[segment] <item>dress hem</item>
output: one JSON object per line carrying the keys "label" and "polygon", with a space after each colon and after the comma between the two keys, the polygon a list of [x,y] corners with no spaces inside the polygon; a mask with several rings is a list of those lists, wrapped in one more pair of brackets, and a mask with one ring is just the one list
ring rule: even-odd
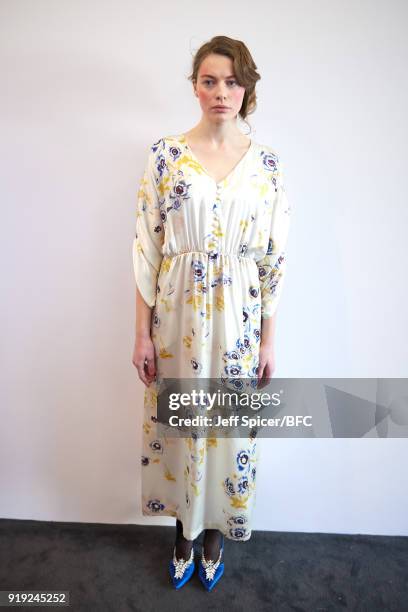
{"label": "dress hem", "polygon": [[[249,537],[243,538],[233,538],[226,533],[223,528],[219,523],[209,522],[205,522],[201,528],[197,531],[193,532],[189,532],[183,528],[183,535],[186,539],[190,540],[194,540],[201,534],[203,530],[208,529],[217,529],[228,539],[235,542],[245,542],[250,539],[252,534],[252,530],[249,531]],[[175,513],[168,513],[162,512],[158,514],[153,514],[142,511],[143,516],[153,517],[157,517],[168,516],[180,520],[182,523],[182,517]]]}

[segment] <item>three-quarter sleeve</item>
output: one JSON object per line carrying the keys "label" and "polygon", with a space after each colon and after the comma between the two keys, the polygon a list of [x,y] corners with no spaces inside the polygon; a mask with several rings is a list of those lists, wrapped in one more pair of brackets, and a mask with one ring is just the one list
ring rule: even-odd
{"label": "three-quarter sleeve", "polygon": [[288,201],[284,185],[282,161],[278,160],[277,169],[276,190],[270,218],[268,247],[265,256],[257,262],[260,285],[261,299],[261,318],[271,318],[275,313],[281,294],[287,266],[286,246],[290,224],[291,207]]}
{"label": "three-quarter sleeve", "polygon": [[159,156],[160,148],[157,143],[150,147],[146,166],[140,182],[137,198],[136,219],[136,229],[133,244],[133,265],[136,284],[145,302],[151,307],[155,306],[157,287],[157,281],[163,256],[162,251],[164,240],[164,226],[161,214],[159,191],[160,174],[159,169]]}

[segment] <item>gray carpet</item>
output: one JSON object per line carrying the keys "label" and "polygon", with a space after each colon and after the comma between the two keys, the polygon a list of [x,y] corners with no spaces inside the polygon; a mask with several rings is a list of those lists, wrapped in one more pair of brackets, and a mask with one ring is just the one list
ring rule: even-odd
{"label": "gray carpet", "polygon": [[[182,589],[176,591],[171,583],[167,567],[173,548],[175,528],[152,526],[93,524],[0,519],[0,590],[70,590],[71,610],[110,611],[137,611],[230,610],[244,612],[273,611],[322,612],[338,610],[397,612],[408,610],[408,537],[388,536],[342,535],[253,531],[249,542],[235,542],[225,539],[225,573],[212,592],[206,592],[196,573]],[[203,535],[195,543],[198,561]]]}

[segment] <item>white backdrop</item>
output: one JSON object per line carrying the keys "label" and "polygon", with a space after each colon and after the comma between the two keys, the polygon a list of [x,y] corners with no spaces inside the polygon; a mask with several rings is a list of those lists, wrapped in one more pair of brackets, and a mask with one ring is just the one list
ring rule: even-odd
{"label": "white backdrop", "polygon": [[[134,338],[135,293],[131,254],[137,192],[149,145],[165,135],[186,131],[198,122],[201,112],[188,79],[193,53],[201,43],[220,33],[246,42],[263,77],[258,85],[258,109],[250,119],[255,141],[273,146],[280,153],[286,172],[286,189],[294,210],[288,248],[288,274],[278,312],[275,377],[406,377],[408,361],[406,287],[408,207],[406,193],[407,130],[407,5],[403,2],[261,1],[249,8],[247,2],[208,2],[195,13],[193,4],[180,1],[143,6],[131,1],[1,0],[0,7],[1,117],[1,378],[0,513],[2,517],[91,522],[174,524],[174,518],[143,519],[140,508],[140,454],[143,387],[131,362]],[[408,534],[405,466],[408,460],[406,439],[369,439],[263,440],[254,529],[389,534]]]}

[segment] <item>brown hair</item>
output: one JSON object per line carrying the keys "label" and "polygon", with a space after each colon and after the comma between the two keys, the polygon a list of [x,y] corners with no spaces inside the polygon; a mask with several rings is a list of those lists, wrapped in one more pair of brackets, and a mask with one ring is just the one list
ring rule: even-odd
{"label": "brown hair", "polygon": [[202,62],[209,54],[214,53],[223,55],[231,58],[233,62],[234,72],[239,85],[245,87],[245,92],[241,108],[238,115],[251,127],[248,121],[246,121],[247,116],[255,111],[257,98],[255,90],[256,82],[261,78],[258,72],[256,71],[257,67],[247,47],[242,41],[233,39],[225,36],[215,36],[209,41],[203,44],[196,52],[194,56],[192,73],[187,78],[195,84],[197,80],[199,68]]}

